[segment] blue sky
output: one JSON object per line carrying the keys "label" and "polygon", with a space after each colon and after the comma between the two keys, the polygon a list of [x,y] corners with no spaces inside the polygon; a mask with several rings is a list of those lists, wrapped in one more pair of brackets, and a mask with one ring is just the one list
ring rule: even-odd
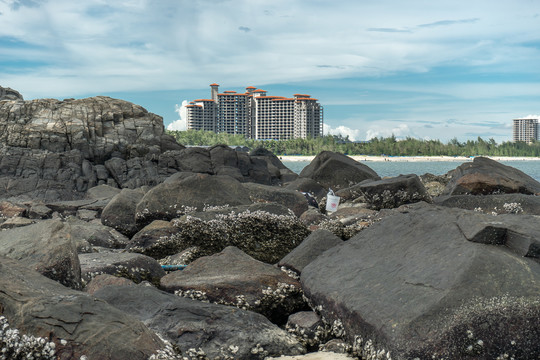
{"label": "blue sky", "polygon": [[311,94],[324,106],[325,131],[364,140],[374,136],[412,137],[447,141],[455,137],[462,141],[479,137],[494,138],[497,142],[510,141],[512,119],[540,113],[540,0],[461,1],[393,0],[343,0],[338,2],[317,0],[152,0],[0,0],[0,85],[18,90],[27,99],[49,97],[61,99],[106,95],[132,101],[163,117],[165,126],[181,128],[180,107],[183,101],[210,97],[209,84],[217,82],[222,90],[243,91],[248,85],[262,88],[272,95],[289,96],[295,93]]}

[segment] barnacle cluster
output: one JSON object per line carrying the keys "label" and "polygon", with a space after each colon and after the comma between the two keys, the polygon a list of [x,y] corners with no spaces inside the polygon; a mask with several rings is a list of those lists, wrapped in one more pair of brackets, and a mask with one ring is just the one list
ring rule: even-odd
{"label": "barnacle cluster", "polygon": [[189,247],[196,246],[201,250],[201,255],[210,255],[221,251],[228,246],[235,246],[258,260],[269,263],[275,263],[297,246],[309,234],[309,230],[294,214],[284,215],[278,215],[262,211],[251,211],[247,210],[239,213],[232,211],[227,214],[217,214],[212,220],[205,220],[189,215],[173,220],[173,225],[178,228],[178,232],[172,236],[163,238],[144,248],[135,248],[131,250],[144,253],[155,258],[160,258],[177,253]]}
{"label": "barnacle cluster", "polygon": [[24,334],[20,335],[19,330],[10,328],[8,321],[4,316],[0,316],[0,360],[11,360],[26,359],[30,360],[35,359],[45,360],[50,359],[55,359],[55,346],[54,342],[49,342],[45,339],[40,337],[30,336]]}

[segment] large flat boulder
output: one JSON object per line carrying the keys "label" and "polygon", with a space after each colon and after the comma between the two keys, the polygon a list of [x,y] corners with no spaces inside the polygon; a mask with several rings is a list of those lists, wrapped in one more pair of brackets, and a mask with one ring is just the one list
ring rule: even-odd
{"label": "large flat boulder", "polygon": [[95,296],[106,301],[110,304],[142,321],[150,328],[179,348],[184,356],[190,359],[206,358],[211,359],[263,359],[268,356],[291,355],[303,354],[305,350],[290,334],[273,324],[260,314],[228,306],[206,303],[181,297],[148,286],[140,285],[138,286],[106,286],[96,291]]}
{"label": "large flat boulder", "polygon": [[451,178],[444,190],[444,195],[462,195],[466,194],[477,195],[482,195],[506,193],[540,194],[540,183],[521,171],[512,167],[504,165],[494,160],[483,157],[476,157],[472,162],[468,162],[461,165],[447,174]]}
{"label": "large flat boulder", "polygon": [[286,189],[279,187],[253,183],[244,183],[243,186],[247,194],[252,202],[271,202],[280,204],[288,208],[297,216],[299,216],[308,209],[308,202],[303,194],[298,191]]}
{"label": "large flat boulder", "polygon": [[491,245],[470,241],[464,233],[473,234],[475,222],[458,221],[476,213],[463,210],[443,208],[426,204],[415,204],[390,214],[341,245],[331,248],[304,268],[301,279],[306,296],[328,321],[341,328],[358,355],[368,357],[378,353],[392,359],[435,358],[458,359],[471,358],[494,359],[503,354],[516,358],[537,358],[540,354],[540,324],[537,320],[540,315],[540,263],[531,258],[523,257],[503,245]]}
{"label": "large flat boulder", "polygon": [[289,315],[304,308],[305,304],[302,299],[302,290],[299,282],[276,267],[256,260],[235,247],[227,247],[220,253],[210,256],[199,258],[182,271],[172,272],[162,278],[160,284],[161,288],[169,292],[173,292],[181,296],[190,297],[195,294],[210,302],[235,306],[261,313],[275,323],[284,324]]}
{"label": "large flat boulder", "polygon": [[341,189],[350,187],[359,183],[365,180],[376,180],[380,179],[376,172],[367,166],[350,158],[345,155],[328,151],[323,151],[316,156],[300,173],[300,177],[311,178],[326,188],[330,188],[335,191]]}
{"label": "large flat boulder", "polygon": [[123,189],[110,200],[103,210],[101,216],[101,221],[103,225],[111,227],[123,234],[129,237],[133,236],[140,228],[136,222],[137,205],[146,193],[143,189]]}
{"label": "large flat boulder", "polygon": [[[47,278],[32,270],[28,266],[4,257],[0,258],[0,308],[10,327],[19,331],[21,335],[40,337],[45,341],[54,343],[54,359],[64,360],[85,358],[89,359],[118,360],[146,360],[155,352],[166,347],[160,339],[137,319],[100,300],[81,292],[69,289],[54,281]],[[23,358],[24,354],[14,359]]]}
{"label": "large flat boulder", "polygon": [[55,280],[64,285],[76,289],[81,289],[81,278],[80,265],[76,247],[72,239],[71,229],[69,225],[58,220],[47,220],[23,227],[0,231],[0,255],[5,256],[18,261],[30,269],[34,270],[51,279]]}
{"label": "large flat boulder", "polygon": [[136,210],[136,217],[137,223],[145,225],[154,220],[172,220],[172,219],[193,211],[201,211],[208,207],[246,205],[252,203],[245,189],[239,181],[228,176],[215,176],[204,174],[197,174],[175,182],[169,182],[158,185],[147,192],[137,205]]}

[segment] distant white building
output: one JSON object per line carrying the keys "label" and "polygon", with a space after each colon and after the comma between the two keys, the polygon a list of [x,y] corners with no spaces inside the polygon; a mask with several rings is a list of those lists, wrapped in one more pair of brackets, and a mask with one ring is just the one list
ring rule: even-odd
{"label": "distant white building", "polygon": [[538,133],[538,128],[539,116],[527,116],[529,117],[514,119],[513,122],[513,142],[521,141],[529,143],[533,141],[539,140]]}
{"label": "distant white building", "polygon": [[304,94],[296,94],[291,98],[276,96],[268,96],[266,91],[251,86],[246,88],[246,93],[239,93],[232,91],[218,92],[219,84],[211,84],[211,99],[196,99],[186,106],[187,129],[213,131],[217,133],[241,134],[247,138],[283,140],[294,138],[319,137],[323,135],[323,108],[316,99]]}

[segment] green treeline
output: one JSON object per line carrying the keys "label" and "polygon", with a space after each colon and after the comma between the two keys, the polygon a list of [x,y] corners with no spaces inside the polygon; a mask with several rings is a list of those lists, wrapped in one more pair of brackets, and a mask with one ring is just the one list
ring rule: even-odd
{"label": "green treeline", "polygon": [[454,138],[446,144],[438,140],[421,140],[409,137],[403,140],[398,140],[393,136],[386,138],[375,138],[367,142],[358,143],[352,142],[342,136],[328,135],[318,138],[280,140],[259,140],[247,139],[242,135],[234,135],[223,133],[217,134],[210,131],[201,131],[190,130],[186,131],[167,131],[170,135],[174,136],[179,143],[184,145],[207,146],[222,144],[237,146],[246,146],[252,149],[260,147],[267,149],[276,155],[316,155],[322,151],[332,151],[352,155],[419,156],[503,156],[540,157],[540,141],[529,144],[521,142],[504,142],[498,145],[493,139],[485,140],[479,137],[476,141],[469,140],[465,142],[460,142]]}

